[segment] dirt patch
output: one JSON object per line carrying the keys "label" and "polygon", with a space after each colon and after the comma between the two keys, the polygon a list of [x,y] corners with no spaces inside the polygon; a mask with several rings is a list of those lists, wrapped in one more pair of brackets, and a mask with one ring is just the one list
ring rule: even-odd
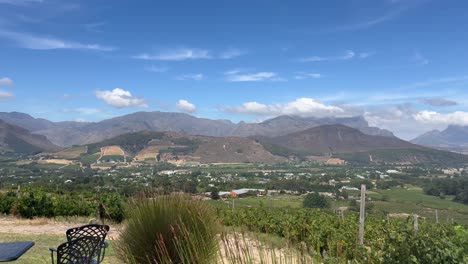
{"label": "dirt patch", "polygon": [[[0,219],[0,233],[11,233],[31,235],[65,235],[66,230],[75,227],[88,224],[87,222],[59,222],[52,219],[40,218],[31,220],[12,218],[14,217],[4,217]],[[108,240],[113,240],[117,238],[121,227],[118,225],[111,225],[110,231],[108,235]]]}

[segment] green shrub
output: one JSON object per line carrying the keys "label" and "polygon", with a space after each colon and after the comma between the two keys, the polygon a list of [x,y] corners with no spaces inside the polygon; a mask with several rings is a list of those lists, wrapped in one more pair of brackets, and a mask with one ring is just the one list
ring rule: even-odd
{"label": "green shrub", "polygon": [[136,200],[129,204],[128,219],[116,244],[118,254],[124,263],[182,263],[201,264],[210,263],[216,259],[218,244],[217,234],[218,228],[216,214],[209,205],[201,201],[192,199],[188,196],[178,195],[164,195],[151,198],[147,197]]}
{"label": "green shrub", "polygon": [[101,199],[105,209],[104,217],[107,217],[114,221],[119,223],[123,221],[124,217],[124,208],[123,201],[120,195],[116,193],[112,193],[108,194],[105,194]]}
{"label": "green shrub", "polygon": [[328,200],[322,195],[317,194],[319,193],[310,193],[306,195],[303,202],[303,206],[306,208],[327,208],[330,206]]}

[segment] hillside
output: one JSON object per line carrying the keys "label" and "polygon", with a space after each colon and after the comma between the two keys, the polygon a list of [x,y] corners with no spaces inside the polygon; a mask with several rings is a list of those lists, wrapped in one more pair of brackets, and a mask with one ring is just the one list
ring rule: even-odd
{"label": "hillside", "polygon": [[27,130],[23,128],[9,124],[2,120],[0,120],[0,151],[5,152],[12,152],[24,154],[32,154],[43,151],[57,149],[57,147],[50,142],[45,136],[32,134]]}
{"label": "hillside", "polygon": [[351,152],[359,152],[380,149],[422,148],[421,147],[397,138],[386,137],[382,136],[373,136],[365,134],[358,130],[344,125],[325,125],[316,127],[282,136],[270,138],[263,138],[264,142],[300,153],[320,153]]}
{"label": "hillside", "polygon": [[169,131],[194,135],[214,136],[221,137],[233,136],[237,137],[258,136],[276,137],[318,126],[330,124],[343,124],[357,129],[367,134],[394,137],[390,131],[369,126],[366,120],[362,117],[338,118],[321,118],[289,116],[279,116],[260,123],[249,123],[241,122],[236,124],[226,120],[213,120],[194,116],[182,113],[160,112],[155,112],[138,112],[93,123],[71,122],[53,122],[43,119],[38,119],[25,114],[15,112],[9,113],[0,113],[9,123],[23,127],[35,133],[43,135],[57,145],[64,146],[81,145],[99,142],[119,135],[141,131]]}
{"label": "hillside", "polygon": [[91,155],[98,152],[103,148],[109,146],[119,146],[128,155],[136,161],[140,162],[150,160],[155,161],[180,162],[223,163],[275,163],[287,160],[273,155],[264,149],[262,145],[249,138],[231,137],[194,136],[172,132],[160,132],[142,131],[122,135],[96,143],[87,145],[87,153]]}
{"label": "hillside", "polygon": [[367,135],[353,128],[342,125],[325,125],[273,138],[257,137],[257,139],[264,147],[275,155],[304,157],[311,156],[324,156],[337,157],[350,162],[363,163],[400,163],[405,164],[436,163],[452,162],[463,163],[468,161],[468,157],[460,154],[426,148],[397,138]]}
{"label": "hillside", "polygon": [[445,130],[441,131],[436,130],[428,132],[412,140],[413,143],[435,148],[456,151],[464,151],[468,150],[468,126],[463,126],[449,125]]}

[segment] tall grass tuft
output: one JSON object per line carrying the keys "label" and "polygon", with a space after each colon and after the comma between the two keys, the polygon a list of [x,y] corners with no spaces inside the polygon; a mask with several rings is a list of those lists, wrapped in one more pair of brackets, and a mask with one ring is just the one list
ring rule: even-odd
{"label": "tall grass tuft", "polygon": [[127,263],[156,263],[160,264],[179,263],[201,264],[212,263],[216,260],[219,244],[217,236],[219,229],[216,214],[209,205],[185,195],[174,194],[150,197],[146,196],[130,202],[127,221],[116,244],[117,253],[121,260]]}

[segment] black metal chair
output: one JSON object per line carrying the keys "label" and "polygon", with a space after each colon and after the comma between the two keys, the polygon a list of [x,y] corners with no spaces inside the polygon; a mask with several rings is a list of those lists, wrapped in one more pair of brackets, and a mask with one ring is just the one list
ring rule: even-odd
{"label": "black metal chair", "polygon": [[92,236],[86,236],[69,241],[59,245],[57,249],[50,248],[52,261],[52,264],[54,264],[54,251],[57,256],[56,264],[94,264],[95,262],[93,259],[97,252],[101,243],[100,238]]}
{"label": "black metal chair", "polygon": [[89,224],[91,225],[86,225],[74,228],[68,229],[66,232],[67,241],[69,242],[74,240],[78,238],[92,236],[90,237],[95,237],[99,239],[99,245],[95,255],[96,259],[95,260],[96,263],[101,263],[103,260],[105,255],[105,251],[109,244],[105,240],[106,236],[110,229],[109,225],[105,225]]}

